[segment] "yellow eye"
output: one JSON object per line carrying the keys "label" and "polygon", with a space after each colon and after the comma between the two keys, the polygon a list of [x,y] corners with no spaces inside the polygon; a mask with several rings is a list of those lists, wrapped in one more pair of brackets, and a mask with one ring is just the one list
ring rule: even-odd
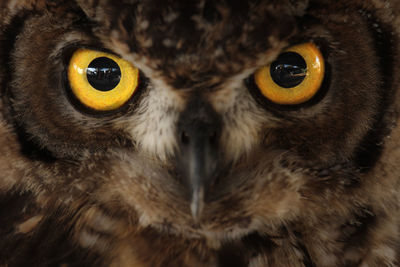
{"label": "yellow eye", "polygon": [[325,68],[323,56],[318,48],[312,42],[293,46],[282,52],[274,62],[257,70],[254,76],[255,83],[263,95],[271,101],[278,104],[285,105],[293,105],[300,104],[309,100],[316,94],[321,86],[324,76]]}
{"label": "yellow eye", "polygon": [[72,92],[81,103],[89,108],[100,111],[108,111],[117,109],[127,102],[137,89],[139,76],[139,71],[130,63],[118,57],[108,53],[85,49],[80,49],[75,51],[69,63],[68,70],[68,79]]}

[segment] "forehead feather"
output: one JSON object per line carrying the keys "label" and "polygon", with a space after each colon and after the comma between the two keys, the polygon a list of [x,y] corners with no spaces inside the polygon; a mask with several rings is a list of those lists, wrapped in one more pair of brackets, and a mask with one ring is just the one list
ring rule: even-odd
{"label": "forehead feather", "polygon": [[[181,80],[200,81],[217,74],[221,77],[230,77],[253,65],[261,54],[271,48],[275,48],[296,31],[295,16],[302,12],[304,5],[294,4],[289,1],[262,1],[258,0],[246,1],[233,0],[229,1],[217,1],[205,0],[199,1],[171,0],[111,1],[95,1],[80,1],[80,4],[89,17],[103,25],[100,35],[107,35],[106,31],[112,32],[112,36],[122,43],[126,44],[130,51],[151,60],[154,66],[172,81],[180,80],[175,86],[187,87],[187,83]],[[190,72],[190,78],[185,77],[185,72]]]}

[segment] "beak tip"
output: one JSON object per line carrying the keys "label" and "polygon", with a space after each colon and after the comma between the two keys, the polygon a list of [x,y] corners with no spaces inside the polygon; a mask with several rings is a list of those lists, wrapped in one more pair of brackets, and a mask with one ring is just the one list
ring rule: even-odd
{"label": "beak tip", "polygon": [[202,214],[204,205],[204,189],[205,188],[201,187],[196,190],[193,191],[191,204],[190,207],[193,219],[197,222],[200,218]]}

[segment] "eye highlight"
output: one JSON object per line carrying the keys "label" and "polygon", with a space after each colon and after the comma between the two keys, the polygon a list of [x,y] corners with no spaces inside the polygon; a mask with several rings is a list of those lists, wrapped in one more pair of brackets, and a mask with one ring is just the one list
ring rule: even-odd
{"label": "eye highlight", "polygon": [[325,70],[325,65],[323,57],[319,49],[312,43],[307,43],[296,45],[289,48],[282,52],[274,62],[267,66],[262,67],[255,72],[254,79],[256,85],[262,94],[269,100],[277,104],[284,105],[294,105],[303,103],[311,99],[318,91],[323,81]]}
{"label": "eye highlight", "polygon": [[70,60],[68,68],[68,79],[71,90],[73,94],[82,104],[91,109],[99,111],[109,111],[117,109],[126,103],[135,92],[138,86],[139,76],[139,70],[130,63],[114,55],[103,52],[85,49],[80,49],[75,51]]}

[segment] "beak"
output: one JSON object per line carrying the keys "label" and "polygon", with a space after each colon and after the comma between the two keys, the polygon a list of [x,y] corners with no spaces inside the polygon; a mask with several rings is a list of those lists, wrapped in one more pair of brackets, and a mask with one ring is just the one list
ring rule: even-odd
{"label": "beak", "polygon": [[204,207],[205,197],[210,187],[213,183],[215,179],[218,163],[218,143],[220,128],[220,119],[216,112],[208,105],[201,101],[192,101],[183,112],[178,122],[179,138],[180,142],[179,147],[180,149],[178,159],[179,169],[183,177],[184,183],[189,189],[191,196],[191,202],[190,207],[193,218],[196,220],[200,219]]}

